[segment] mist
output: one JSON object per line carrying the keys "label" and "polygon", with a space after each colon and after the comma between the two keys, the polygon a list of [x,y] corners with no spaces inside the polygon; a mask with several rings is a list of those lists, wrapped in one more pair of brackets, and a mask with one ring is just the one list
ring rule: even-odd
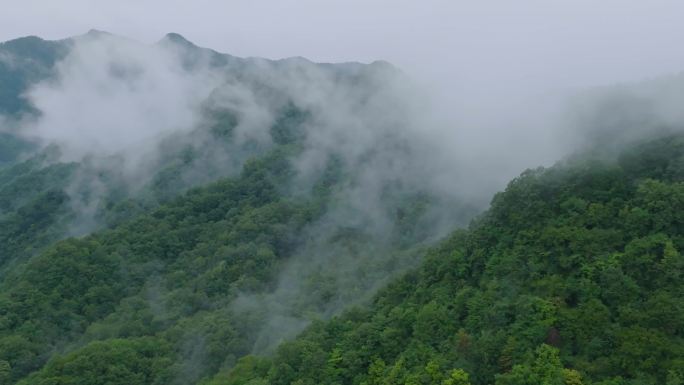
{"label": "mist", "polygon": [[106,157],[121,154],[125,157],[125,171],[140,167],[141,158],[163,136],[175,132],[191,129],[199,120],[199,103],[207,97],[211,89],[211,74],[206,72],[190,72],[183,69],[177,53],[170,49],[160,46],[146,46],[104,33],[92,33],[75,38],[69,53],[56,67],[57,78],[38,83],[29,89],[26,96],[40,113],[36,121],[25,128],[27,135],[36,137],[43,141],[56,144],[61,148],[64,161],[80,160],[87,155]]}
{"label": "mist", "polygon": [[[394,32],[410,49],[405,54],[398,43],[389,43],[390,49],[373,51],[387,36],[375,34],[355,52],[340,48],[338,54],[311,42],[298,52],[284,39],[283,46],[265,45],[266,37],[256,34],[254,48],[243,42],[225,54],[196,46],[179,35],[152,35],[163,23],[138,34],[146,43],[96,31],[66,40],[67,53],[52,69],[54,75],[33,83],[23,95],[37,114],[0,118],[5,131],[15,133],[46,148],[58,148],[58,155],[48,161],[79,164],[66,189],[74,216],[68,235],[82,236],[106,226],[97,213],[112,196],[144,199],[162,171],[174,166],[176,186],[162,186],[167,200],[189,189],[221,178],[238,176],[245,163],[279,145],[271,130],[292,110],[302,116],[300,147],[290,160],[294,173],[291,181],[280,187],[286,197],[307,197],[331,168],[338,167],[341,174],[325,212],[297,235],[297,247],[282,265],[273,285],[262,292],[238,292],[226,308],[235,313],[255,314],[260,326],[251,352],[268,354],[284,339],[292,338],[314,320],[329,318],[352,305],[365,303],[385,282],[417,265],[425,249],[487,208],[491,197],[524,169],[547,166],[579,150],[615,146],[642,136],[684,128],[682,76],[671,74],[684,68],[684,57],[674,55],[662,65],[645,69],[629,58],[632,48],[610,55],[606,48],[621,34],[614,31],[610,42],[592,43],[588,49],[567,42],[591,34],[585,30],[557,31],[552,25],[560,13],[538,3],[543,15],[556,15],[540,25],[488,29],[469,22],[457,26],[446,13],[426,32]],[[397,213],[410,204],[420,207],[411,228],[420,230],[412,247],[400,245],[402,233],[397,224]],[[503,4],[499,14],[487,15],[485,26],[511,18],[519,24],[540,19],[540,15],[525,15],[521,8]],[[202,335],[187,343],[189,382],[202,358]],[[205,46],[219,49],[238,39],[213,40],[199,27],[194,33]],[[413,20],[408,11],[417,11],[417,19],[433,16],[431,11],[400,5],[405,12],[396,21]],[[636,7],[620,11],[620,26],[643,9]],[[219,141],[214,134],[218,125],[230,132],[229,139]],[[475,7],[463,10],[464,15],[483,16],[485,10]],[[419,45],[434,37],[440,53]],[[607,10],[588,17],[594,29]],[[14,57],[0,52],[0,62],[14,66]],[[584,17],[572,11],[565,27]],[[342,41],[348,45],[366,35],[354,30],[354,39]],[[341,64],[320,64],[297,55]],[[586,57],[595,53],[600,58],[594,66]],[[671,75],[643,81],[646,76]],[[573,38],[553,41],[566,33]],[[286,59],[257,59],[254,55]]]}
{"label": "mist", "polygon": [[[281,267],[270,291],[237,293],[231,310],[241,313],[256,313],[262,327],[254,341],[254,352],[269,352],[283,339],[293,337],[314,319],[331,317],[350,305],[368,300],[387,280],[419,263],[422,247],[436,241],[483,209],[494,191],[493,175],[476,179],[483,171],[471,168],[485,158],[451,141],[449,121],[435,110],[426,91],[407,74],[388,62],[320,64],[301,58],[278,60],[233,57],[198,47],[173,33],[150,45],[96,31],[67,40],[67,53],[53,68],[54,75],[32,84],[23,95],[37,113],[28,113],[17,121],[14,132],[58,154],[47,161],[78,164],[65,190],[73,216],[66,235],[83,236],[106,226],[99,213],[113,199],[143,199],[163,169],[173,166],[188,153],[193,155],[178,168],[176,194],[219,178],[237,176],[246,161],[276,146],[271,130],[282,118],[283,111],[294,111],[303,117],[295,126],[301,136],[298,150],[290,160],[294,173],[291,181],[279,188],[289,197],[306,199],[333,166],[341,173],[325,213],[297,235],[297,248]],[[403,226],[417,229],[410,251],[400,236],[405,229],[397,226],[398,211],[415,222]],[[227,126],[230,134],[226,142],[215,136],[215,128]]]}

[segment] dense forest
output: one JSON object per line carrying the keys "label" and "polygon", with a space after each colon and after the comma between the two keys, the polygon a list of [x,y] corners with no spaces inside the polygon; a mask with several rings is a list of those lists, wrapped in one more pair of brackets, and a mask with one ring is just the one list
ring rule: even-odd
{"label": "dense forest", "polygon": [[[218,85],[200,107],[203,120],[186,132],[177,132],[160,139],[150,151],[157,154],[146,161],[144,173],[125,174],[127,153],[90,154],[82,159],[64,159],[65,147],[33,141],[13,126],[0,138],[7,151],[0,172],[0,362],[2,383],[69,382],[68,378],[44,380],[42,371],[61,358],[84,351],[127,355],[139,369],[127,368],[125,363],[110,376],[86,370],[73,376],[73,380],[127,383],[195,383],[233,365],[237,359],[252,352],[270,353],[284,338],[291,338],[314,319],[326,319],[350,304],[365,301],[393,275],[418,264],[421,250],[435,239],[436,211],[467,217],[474,211],[469,205],[453,205],[447,210],[438,206],[440,200],[427,189],[416,188],[416,182],[390,174],[378,177],[378,169],[407,147],[406,137],[379,132],[385,149],[370,145],[354,159],[337,150],[323,153],[321,168],[303,175],[300,162],[312,150],[305,133],[314,120],[325,129],[322,114],[315,115],[312,106],[292,98],[288,90],[263,83],[270,71],[319,71],[324,76],[334,75],[332,91],[348,88],[362,97],[370,97],[384,85],[357,86],[354,82],[368,82],[392,67],[356,65],[319,65],[301,60],[267,63],[274,68],[257,71],[241,59],[206,51],[172,34],[158,44],[209,56],[211,68],[228,69],[226,83]],[[272,112],[273,120],[265,122],[267,140],[258,140],[240,132],[254,117],[244,112],[245,106],[217,102],[236,85],[249,88]],[[41,71],[28,67],[0,68],[8,78],[24,77],[28,83],[59,70],[29,56]],[[67,50],[77,41],[46,42],[34,37],[3,44],[0,50],[22,57],[16,46],[43,44]],[[31,102],[18,97],[14,111],[28,121],[39,120],[47,113],[35,112]],[[363,193],[375,210],[360,213],[351,193]],[[119,358],[97,359],[107,371]],[[369,175],[375,178],[372,189],[359,185]],[[94,30],[80,39],[101,39],[103,34]],[[196,62],[183,62],[183,70],[191,71]],[[142,356],[151,357],[156,364],[143,363]],[[114,47],[127,46],[115,37]]]}
{"label": "dense forest", "polygon": [[[250,355],[260,326],[268,316],[269,308],[244,311],[230,303],[241,293],[268,290],[278,269],[296,248],[294,234],[321,213],[333,178],[321,182],[310,200],[283,199],[275,187],[287,164],[280,152],[248,165],[240,177],[192,191],[151,213],[93,236],[62,241],[44,251],[2,284],[2,354],[7,381],[14,381],[36,370],[22,384],[120,383],[124,384],[191,383],[219,371],[208,384],[363,384],[678,384],[684,376],[682,284],[684,233],[682,227],[684,208],[684,136],[673,136],[634,145],[617,156],[583,154],[550,168],[526,171],[493,199],[491,208],[472,222],[468,230],[459,230],[428,252],[420,266],[387,285],[367,306],[362,305],[328,321],[316,320],[301,336],[278,347],[273,355]],[[331,300],[324,276],[310,277],[308,307]],[[340,234],[334,242],[363,251],[374,247],[353,234]],[[402,228],[393,242],[400,243],[408,233]]]}
{"label": "dense forest", "polygon": [[317,322],[297,339],[283,344],[272,358],[245,356],[233,369],[216,377],[210,384],[530,384],[681,384],[684,380],[684,283],[684,256],[680,251],[684,246],[684,137],[680,135],[637,144],[613,159],[587,154],[546,169],[528,170],[511,182],[505,191],[494,196],[491,208],[472,223],[468,230],[457,231],[428,253],[421,267],[392,282],[374,298],[370,307],[350,310],[328,322]]}
{"label": "dense forest", "polygon": [[[334,162],[309,195],[294,198],[279,191],[289,176],[287,156],[292,147],[283,146],[259,159],[248,163],[239,177],[222,180],[205,187],[194,189],[146,214],[86,237],[66,239],[44,249],[3,277],[0,307],[2,315],[0,355],[11,370],[9,378],[13,381],[41,367],[56,349],[109,352],[109,343],[127,350],[132,342],[133,350],[168,347],[160,355],[161,369],[140,381],[149,383],[153,377],[160,383],[167,383],[169,378],[182,378],[191,383],[201,375],[213,372],[252,350],[262,326],[270,318],[268,307],[242,311],[234,304],[236,297],[274,290],[279,269],[293,253],[302,253],[300,233],[334,203],[330,201],[339,171]],[[325,247],[358,259],[356,254],[373,249],[374,258],[361,266],[369,277],[356,281],[372,283],[384,272],[401,259],[393,253],[408,253],[403,249],[419,247],[424,236],[415,227],[422,212],[421,198],[408,196],[393,202],[406,208],[396,222],[392,237],[383,242],[372,241],[361,229],[339,229],[326,235]],[[336,297],[352,297],[362,295],[365,287],[348,288],[353,292],[339,293],[335,277],[323,272],[312,272],[312,276],[302,276],[311,292],[290,310],[294,314],[314,311]],[[123,376],[120,383],[136,383]],[[32,377],[27,383],[40,382]],[[112,360],[103,358],[102,365]]]}
{"label": "dense forest", "polygon": [[[627,116],[639,100],[630,97],[610,105],[618,120],[593,100],[582,124],[603,128],[584,149],[550,167],[526,170],[493,197],[487,209],[460,192],[435,188],[460,186],[430,175],[429,147],[409,126],[406,106],[393,97],[403,76],[388,63],[315,64],[299,58],[276,61],[237,58],[196,46],[174,33],[152,47],[136,45],[96,30],[82,37],[51,42],[31,37],[0,44],[0,76],[0,295],[0,384],[42,385],[125,384],[259,385],[263,384],[618,385],[684,385],[684,136],[676,130],[651,131],[653,111]],[[160,50],[153,59],[179,59],[177,71],[194,82],[209,70],[212,80],[191,127],[155,137],[147,158],[138,158],[125,146],[115,151],[89,141],[100,153],[84,152],[78,137],[54,143],[39,137],[47,123],[60,123],[35,103],[37,89],[53,93],[56,77],[67,84],[73,53],[103,45],[116,54]],[[105,80],[135,88],[144,72],[157,68],[115,58],[103,64]]]}

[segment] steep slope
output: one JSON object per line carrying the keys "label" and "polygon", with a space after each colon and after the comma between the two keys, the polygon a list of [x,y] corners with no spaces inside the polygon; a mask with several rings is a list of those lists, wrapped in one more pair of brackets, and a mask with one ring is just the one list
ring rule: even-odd
{"label": "steep slope", "polygon": [[[82,351],[99,354],[158,356],[161,363],[149,376],[134,370],[123,381],[194,383],[234,364],[235,359],[251,352],[266,352],[303,329],[314,318],[329,318],[349,304],[365,300],[390,277],[415,265],[420,253],[413,251],[439,238],[443,231],[473,215],[473,206],[457,203],[442,209],[445,196],[436,194],[424,172],[423,144],[415,136],[395,87],[402,76],[388,64],[318,64],[299,58],[274,61],[236,58],[194,45],[173,33],[152,47],[94,30],[85,35],[54,43],[31,38],[37,52],[58,44],[66,50],[57,61],[36,62],[45,78],[27,77],[14,94],[26,104],[15,114],[5,114],[5,148],[12,149],[0,171],[0,373],[3,382],[36,381],[31,373]],[[84,367],[69,377],[84,381],[99,381]],[[15,138],[34,140],[34,147],[18,148]],[[14,59],[30,60],[35,53],[12,52]]]}
{"label": "steep slope", "polygon": [[[302,253],[307,228],[334,206],[335,187],[344,177],[332,162],[327,175],[315,184],[311,193],[293,197],[280,191],[292,175],[287,146],[259,160],[249,163],[239,178],[225,180],[191,192],[147,214],[109,230],[80,239],[70,239],[58,243],[32,258],[22,268],[13,270],[0,286],[0,358],[10,371],[8,379],[12,382],[39,368],[56,351],[68,352],[81,346],[87,354],[111,354],[119,348],[147,356],[159,354],[165,364],[152,374],[156,382],[165,384],[170,377],[185,383],[192,383],[251,351],[265,323],[270,320],[269,308],[244,309],[235,301],[250,295],[266,294],[277,289],[279,276],[288,260]],[[371,289],[368,285],[403,267],[410,259],[395,256],[406,244],[416,248],[424,238],[419,228],[398,221],[386,242],[375,241],[361,229],[331,229],[323,243],[324,247],[336,250],[340,259],[356,250],[373,251],[372,260],[358,267],[370,270],[369,277],[356,279],[358,293],[348,293],[356,296]],[[288,310],[306,323],[305,313],[318,314],[332,298],[348,295],[337,292],[333,276],[317,275],[306,276],[303,272],[299,278],[308,282],[308,298],[297,298],[299,305]],[[404,196],[386,202],[391,213],[396,206],[410,206],[416,197]],[[421,210],[403,213],[401,220],[420,225]],[[88,372],[91,368],[68,375],[83,381],[97,381]],[[151,383],[150,379],[132,382],[121,376],[123,383]],[[40,374],[25,381],[32,384],[40,383]],[[54,358],[48,367],[52,368],[61,358]],[[133,376],[142,375],[132,368]],[[112,357],[102,359],[119,361]]]}
{"label": "steep slope", "polygon": [[4,121],[20,118],[23,114],[35,112],[25,97],[25,93],[32,84],[54,77],[54,65],[66,55],[69,44],[64,41],[47,41],[34,36],[31,36],[0,43],[0,167],[15,162],[23,154],[35,148],[31,142],[3,128]]}
{"label": "steep slope", "polygon": [[[302,58],[275,60],[235,57],[197,46],[175,33],[150,46],[95,30],[85,35],[53,43],[29,37],[0,45],[0,169],[0,383],[42,384],[357,383],[529,384],[535,383],[676,384],[683,375],[681,286],[683,141],[678,135],[633,147],[618,157],[603,154],[607,147],[549,169],[527,171],[494,199],[489,212],[430,252],[422,267],[373,295],[393,278],[421,263],[424,249],[473,216],[480,204],[466,192],[469,179],[439,151],[418,116],[425,113],[402,74],[387,63],[317,64]],[[671,108],[659,109],[660,87],[646,100],[628,97],[615,108],[635,112],[617,123],[603,103],[589,102],[586,126],[599,127],[599,139],[617,139],[625,129],[640,133],[681,120],[659,118]],[[349,306],[372,300],[373,304],[325,322]],[[313,323],[296,341],[275,348]]]}
{"label": "steep slope", "polygon": [[69,43],[65,40],[59,41],[47,41],[34,36],[22,38],[0,43],[0,93],[0,115],[16,115],[31,109],[23,95],[29,86],[34,83],[54,75],[53,68],[55,64],[66,55]]}
{"label": "steep slope", "polygon": [[71,164],[54,164],[46,166],[41,156],[36,156],[30,160],[7,168],[0,168],[0,277],[4,277],[4,273],[14,262],[24,259],[54,241],[63,237],[65,232],[65,220],[68,216],[68,196],[64,190],[68,185],[68,179],[76,165]]}
{"label": "steep slope", "polygon": [[506,190],[493,198],[491,208],[471,225],[469,231],[458,231],[440,246],[432,250],[420,268],[393,282],[376,297],[370,309],[354,309],[328,322],[315,323],[295,341],[284,343],[272,358],[245,357],[234,369],[218,376],[209,384],[470,384],[680,384],[684,378],[684,232],[684,136],[678,135],[650,141],[629,148],[616,157],[600,153],[580,156],[547,169],[528,170],[511,182]]}
{"label": "steep slope", "polygon": [[[170,34],[151,46],[93,30],[85,35],[59,41],[47,41],[32,37],[14,40],[0,46],[5,66],[0,68],[0,88],[9,92],[0,102],[10,112],[0,113],[0,181],[0,277],[55,241],[70,236],[80,236],[118,224],[163,204],[191,188],[239,174],[246,162],[282,146],[295,145],[300,149],[290,159],[296,169],[286,188],[293,194],[308,191],[325,170],[328,161],[335,158],[346,172],[354,173],[338,188],[339,212],[325,216],[331,227],[341,225],[337,219],[346,216],[349,227],[361,227],[360,222],[373,222],[381,234],[386,214],[365,209],[381,198],[392,183],[398,194],[416,194],[432,190],[426,183],[427,176],[416,171],[424,168],[421,143],[410,130],[403,103],[391,89],[403,80],[397,70],[385,63],[316,64],[301,58],[278,60],[236,57],[197,46],[176,34]],[[446,228],[464,218],[441,215]],[[11,67],[8,63],[30,63]]]}

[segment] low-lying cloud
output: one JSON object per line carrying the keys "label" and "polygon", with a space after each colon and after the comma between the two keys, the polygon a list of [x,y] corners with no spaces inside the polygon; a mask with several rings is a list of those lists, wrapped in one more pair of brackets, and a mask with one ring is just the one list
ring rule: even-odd
{"label": "low-lying cloud", "polygon": [[[430,244],[486,207],[493,193],[525,168],[546,165],[587,144],[596,145],[604,139],[664,126],[682,127],[683,78],[645,83],[637,87],[614,87],[586,95],[576,95],[568,105],[568,94],[532,95],[522,90],[509,90],[510,97],[453,98],[432,94],[389,63],[320,65],[298,57],[276,61],[236,58],[196,47],[177,36],[169,36],[157,44],[147,45],[102,33],[93,33],[70,40],[70,52],[55,67],[56,76],[33,85],[25,94],[39,115],[23,119],[20,131],[26,136],[60,147],[61,160],[83,163],[69,190],[74,211],[82,214],[72,233],[83,234],[97,227],[98,204],[111,193],[99,177],[103,169],[124,190],[134,193],[149,183],[172,155],[185,151],[192,154],[190,165],[178,172],[182,187],[192,187],[223,176],[235,175],[247,159],[268,150],[275,144],[270,130],[288,107],[307,115],[297,126],[302,132],[301,150],[291,161],[296,172],[293,181],[282,189],[291,195],[308,194],[332,161],[339,162],[346,174],[334,188],[332,203],[326,213],[300,234],[301,245],[284,265],[272,291],[265,293],[240,293],[231,308],[239,312],[264,312],[263,327],[254,345],[254,352],[269,351],[280,339],[292,336],[306,326],[311,318],[327,317],[373,293],[388,278],[414,265],[419,253],[400,253],[395,245],[396,216],[402,202],[424,199],[428,202],[417,226],[425,233],[420,240]],[[223,119],[230,121],[231,139],[217,142],[208,129]],[[331,241],[343,230],[362,234],[349,243]],[[325,283],[326,298],[311,294],[312,286]],[[365,253],[359,254],[353,242],[364,245]]]}
{"label": "low-lying cloud", "polygon": [[164,136],[174,132],[189,131],[200,121],[200,104],[214,87],[215,78],[210,71],[188,71],[182,67],[178,53],[167,46],[155,45],[149,46],[127,41],[109,34],[89,34],[73,40],[69,54],[56,65],[57,77],[39,83],[30,88],[26,96],[40,113],[34,122],[28,126],[26,133],[49,143],[60,145],[63,161],[78,161],[87,156],[105,157],[122,154],[126,159],[125,165],[132,168],[140,166],[139,161]]}

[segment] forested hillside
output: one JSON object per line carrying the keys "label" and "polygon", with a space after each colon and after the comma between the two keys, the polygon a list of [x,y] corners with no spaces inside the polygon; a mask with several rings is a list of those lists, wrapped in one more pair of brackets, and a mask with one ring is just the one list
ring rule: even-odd
{"label": "forested hillside", "polygon": [[511,182],[505,191],[495,196],[490,209],[473,223],[467,231],[457,231],[438,247],[431,250],[420,268],[393,282],[374,299],[371,307],[351,310],[329,322],[318,322],[294,341],[284,343],[272,358],[249,356],[240,360],[235,368],[216,377],[210,384],[438,384],[557,385],[680,384],[684,382],[684,241],[684,136],[679,135],[646,142],[626,149],[617,158],[604,154],[579,156],[548,169],[528,170]]}
{"label": "forested hillside", "polygon": [[[279,273],[287,259],[301,250],[303,230],[329,209],[332,190],[340,177],[334,165],[306,197],[289,197],[278,191],[291,174],[287,160],[287,147],[248,164],[239,178],[225,180],[191,192],[145,215],[107,231],[78,239],[68,239],[48,248],[5,277],[0,296],[0,313],[4,316],[0,331],[0,357],[11,371],[8,378],[14,381],[41,367],[55,351],[77,350],[66,357],[55,356],[37,377],[30,377],[25,383],[52,383],[39,380],[50,373],[56,362],[92,354],[123,354],[117,383],[168,383],[170,378],[191,383],[250,352],[270,315],[270,308],[241,309],[234,301],[251,293],[267,293],[276,289]],[[357,287],[348,287],[349,293],[339,293],[335,276],[320,272],[296,277],[306,281],[307,292],[289,312],[305,321],[307,312],[314,314],[336,298],[360,296],[387,272],[403,267],[385,265],[411,261],[391,253],[401,253],[402,248],[419,246],[424,238],[414,224],[419,223],[422,210],[405,210],[387,242],[372,241],[362,229],[339,229],[326,235],[325,247],[336,250],[341,259],[346,253],[359,260],[364,252],[373,250],[374,258],[359,266],[369,277],[356,279]],[[84,367],[69,375],[82,381],[94,381],[94,369]],[[126,367],[126,362],[139,366],[139,360],[130,354],[139,354],[159,361],[157,366]],[[85,358],[86,366],[97,363],[109,368],[118,357]],[[408,196],[387,204],[390,210],[395,204],[411,208],[416,198]],[[56,383],[69,383],[65,377]]]}
{"label": "forested hillside", "polygon": [[[423,169],[420,142],[413,140],[401,113],[389,118],[377,113],[397,102],[385,94],[399,72],[387,64],[315,64],[299,58],[280,61],[237,58],[201,48],[172,33],[152,47],[95,31],[60,43],[29,39],[32,44],[60,45],[67,56],[55,63],[41,63],[49,79],[25,83],[20,118],[8,118],[2,144],[13,151],[0,168],[0,378],[3,383],[54,383],[195,384],[233,366],[237,359],[253,352],[269,354],[282,340],[293,337],[315,319],[327,319],[350,304],[364,302],[392,276],[418,264],[422,249],[458,222],[473,216],[475,205],[456,201],[449,205],[416,170]],[[97,99],[100,86],[111,88],[97,107],[106,114],[112,103],[137,96],[129,90],[160,79],[143,77],[150,71],[165,71],[168,64],[176,81],[194,84],[201,72],[213,79],[188,115],[187,127],[163,127],[165,116],[159,115],[161,127],[139,126],[158,133],[151,138],[135,131],[139,142],[117,137],[118,121],[111,126],[100,116],[93,116],[76,131],[64,136],[73,120],[61,120],[61,111],[72,109],[80,117],[81,106],[68,104],[72,84],[81,85],[81,70],[97,69],[84,87]],[[173,107],[144,97],[141,115],[111,117],[137,125],[152,109]],[[76,358],[83,366],[70,373],[52,374],[56,364]],[[0,47],[2,53],[18,60],[23,52],[4,51],[12,42]],[[357,135],[371,127],[362,143]]]}
{"label": "forested hillside", "polygon": [[299,58],[276,60],[237,57],[200,47],[173,33],[150,45],[93,30],[84,35],[55,42],[29,37],[0,44],[0,385],[139,385],[145,384],[256,385],[260,384],[621,385],[684,384],[684,256],[684,140],[671,109],[679,97],[677,84],[667,82],[642,94],[619,90],[582,99],[574,115],[591,145],[551,167],[525,171],[488,203],[499,176],[476,149],[453,155],[469,145],[450,146],[419,94],[400,70],[385,62],[322,64]]}
{"label": "forested hillside", "polygon": [[3,86],[0,90],[0,113],[14,115],[18,114],[31,108],[23,94],[32,83],[50,77],[53,73],[52,69],[55,63],[65,56],[69,43],[65,41],[46,41],[34,36],[30,36],[0,43],[0,82]]}

